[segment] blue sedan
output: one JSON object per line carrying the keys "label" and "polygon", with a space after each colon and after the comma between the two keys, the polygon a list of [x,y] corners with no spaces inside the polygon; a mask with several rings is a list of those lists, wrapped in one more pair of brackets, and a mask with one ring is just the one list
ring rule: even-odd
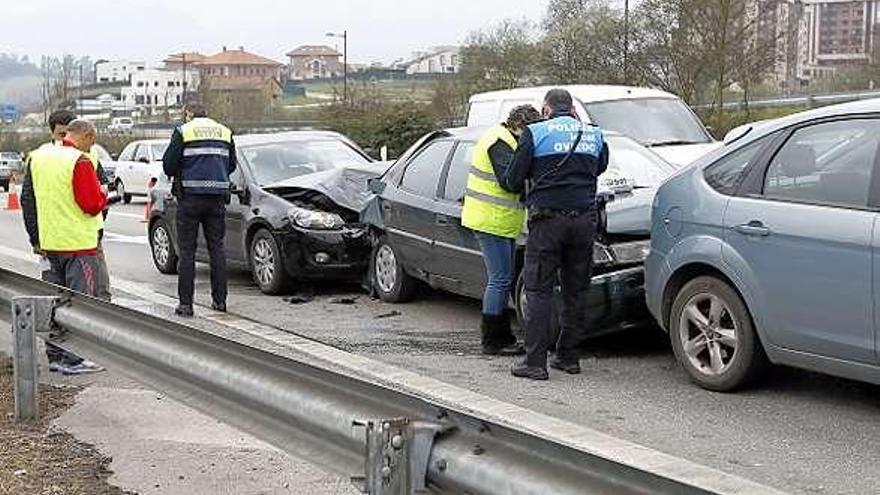
{"label": "blue sedan", "polygon": [[726,145],[676,174],[660,187],[653,202],[651,251],[646,263],[646,299],[651,313],[669,333],[676,358],[694,382],[710,390],[731,391],[760,376],[770,363],[787,365],[880,384],[879,342],[880,331],[880,207],[880,100],[868,100],[818,109],[740,129]]}

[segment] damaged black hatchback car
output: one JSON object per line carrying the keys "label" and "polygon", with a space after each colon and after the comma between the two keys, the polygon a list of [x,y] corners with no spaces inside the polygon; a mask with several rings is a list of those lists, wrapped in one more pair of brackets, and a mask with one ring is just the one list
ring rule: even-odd
{"label": "damaged black hatchback car", "polygon": [[[380,175],[386,167],[372,160],[352,141],[336,132],[298,131],[272,134],[235,136],[239,167],[231,178],[231,193],[226,215],[226,255],[228,263],[251,270],[255,282],[264,293],[277,294],[286,290],[292,281],[321,277],[356,279],[362,277],[369,258],[371,247],[365,226],[359,222],[358,214],[368,199],[367,180]],[[177,272],[176,199],[171,195],[170,180],[162,180],[151,192],[151,208],[148,232],[153,261],[159,272],[170,274]],[[197,261],[209,261],[203,235],[198,235],[199,243],[196,255]]]}

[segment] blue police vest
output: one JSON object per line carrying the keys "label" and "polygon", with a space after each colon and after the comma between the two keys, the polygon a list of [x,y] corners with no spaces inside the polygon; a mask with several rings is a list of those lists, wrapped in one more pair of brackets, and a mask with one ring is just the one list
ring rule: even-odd
{"label": "blue police vest", "polygon": [[[531,183],[525,200],[526,206],[564,210],[588,210],[594,208],[598,176],[601,172],[605,144],[602,130],[598,127],[583,123],[571,116],[559,116],[546,121],[535,123],[528,126],[532,142],[532,168],[530,173]],[[559,165],[573,147],[580,132],[581,138],[571,157],[564,164]]]}
{"label": "blue police vest", "polygon": [[230,184],[229,179],[229,168],[232,137],[231,131],[226,127],[208,118],[195,118],[179,128],[183,141],[183,156],[181,174],[181,184],[185,194],[202,195],[224,195],[229,193]]}
{"label": "blue police vest", "polygon": [[604,144],[604,137],[600,127],[583,123],[573,117],[565,116],[528,125],[533,137],[535,158],[542,158],[557,155],[563,157],[570,151],[577,137],[578,132],[582,130],[583,134],[574,154],[587,155],[598,160]]}

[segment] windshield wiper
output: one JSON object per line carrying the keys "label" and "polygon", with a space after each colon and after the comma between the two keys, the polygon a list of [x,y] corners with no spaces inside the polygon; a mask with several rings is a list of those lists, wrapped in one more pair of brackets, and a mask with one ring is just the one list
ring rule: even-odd
{"label": "windshield wiper", "polygon": [[679,140],[667,140],[663,141],[650,142],[645,145],[648,147],[659,147],[666,146],[685,145],[704,144],[705,141]]}

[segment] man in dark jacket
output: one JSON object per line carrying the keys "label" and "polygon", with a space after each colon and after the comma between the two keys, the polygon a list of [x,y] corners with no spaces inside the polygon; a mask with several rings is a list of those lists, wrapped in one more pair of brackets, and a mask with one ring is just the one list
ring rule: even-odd
{"label": "man in dark jacket", "polygon": [[554,89],[546,94],[543,112],[546,120],[528,126],[520,138],[513,162],[500,184],[508,191],[526,194],[525,203],[528,209],[528,235],[525,258],[524,279],[527,307],[525,316],[527,357],[524,362],[515,365],[511,371],[514,376],[540,380],[548,380],[547,365],[553,293],[557,282],[561,284],[562,294],[561,328],[556,355],[550,366],[571,374],[581,373],[576,348],[584,319],[584,302],[591,283],[593,244],[597,223],[596,193],[598,176],[607,169],[609,154],[602,132],[598,127],[582,123],[575,115],[572,96],[563,89]]}
{"label": "man in dark jacket", "polygon": [[178,316],[193,317],[193,305],[195,266],[195,254],[199,225],[203,229],[210,257],[212,308],[225,313],[227,292],[226,265],[224,245],[225,231],[225,208],[230,196],[230,185],[229,176],[236,170],[236,156],[231,130],[209,118],[203,104],[188,104],[184,111],[184,124],[174,130],[170,144],[163,158],[163,168],[166,175],[174,178],[173,190],[179,204],[177,219],[177,231],[180,254],[178,266],[178,285],[179,305],[175,311]]}

